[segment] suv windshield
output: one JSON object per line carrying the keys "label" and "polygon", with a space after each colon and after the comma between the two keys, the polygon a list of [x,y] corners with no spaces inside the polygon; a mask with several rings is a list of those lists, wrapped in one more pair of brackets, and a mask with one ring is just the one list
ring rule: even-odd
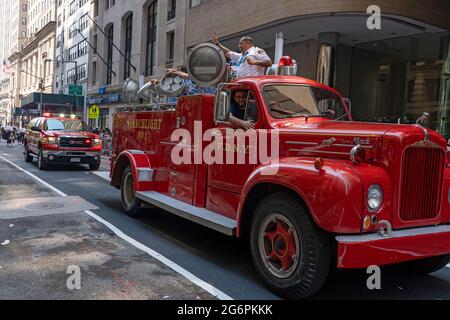
{"label": "suv windshield", "polygon": [[54,131],[88,131],[88,128],[86,124],[82,121],[75,119],[66,120],[58,119],[48,119],[46,122],[46,126],[45,130]]}
{"label": "suv windshield", "polygon": [[340,120],[347,120],[346,111],[339,97],[335,94],[324,89],[300,85],[271,85],[264,87],[263,92],[264,98],[269,111],[272,117],[279,119],[309,116],[307,117],[318,116],[322,116]]}

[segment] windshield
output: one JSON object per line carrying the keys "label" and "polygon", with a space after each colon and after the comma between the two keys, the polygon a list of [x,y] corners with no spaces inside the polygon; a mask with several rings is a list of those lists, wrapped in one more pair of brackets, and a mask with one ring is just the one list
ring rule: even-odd
{"label": "windshield", "polygon": [[278,119],[290,118],[308,116],[322,116],[340,120],[347,120],[346,112],[339,96],[327,90],[319,88],[300,85],[274,85],[264,87],[263,92],[264,98],[271,116]]}
{"label": "windshield", "polygon": [[46,122],[46,126],[45,130],[54,131],[88,131],[87,125],[82,121],[75,119],[68,120],[54,119],[48,119]]}

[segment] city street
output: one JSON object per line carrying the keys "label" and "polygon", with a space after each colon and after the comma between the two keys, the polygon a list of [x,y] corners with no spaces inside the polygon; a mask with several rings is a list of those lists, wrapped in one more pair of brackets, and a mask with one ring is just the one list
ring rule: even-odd
{"label": "city street", "polygon": [[[247,243],[220,234],[162,211],[150,211],[143,218],[133,219],[124,214],[121,207],[120,192],[83,166],[67,167],[62,166],[43,171],[38,171],[36,160],[29,164],[23,160],[23,147],[7,148],[4,140],[0,142],[0,244],[0,299],[220,299],[266,300],[279,298],[268,291],[256,276],[251,260]],[[430,276],[417,276],[392,267],[382,270],[382,290],[369,291],[366,285],[368,276],[365,271],[334,271],[320,292],[311,299],[429,299],[433,300],[450,299],[450,267]],[[65,283],[68,278],[67,268],[72,265],[79,266],[81,270],[81,290],[69,290]],[[103,162],[101,170],[107,170],[107,162]]]}

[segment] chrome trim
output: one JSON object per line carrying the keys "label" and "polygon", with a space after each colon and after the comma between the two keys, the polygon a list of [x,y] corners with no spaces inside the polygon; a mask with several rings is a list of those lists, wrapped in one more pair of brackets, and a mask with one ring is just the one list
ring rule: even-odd
{"label": "chrome trim", "polygon": [[287,141],[284,143],[291,145],[303,145],[316,146],[320,145],[318,143],[308,142],[301,142],[291,141]]}
{"label": "chrome trim", "polygon": [[389,239],[395,239],[425,235],[439,234],[444,233],[450,233],[450,225],[440,225],[442,226],[427,227],[411,229],[395,231],[392,232],[390,237],[383,236],[377,233],[366,234],[356,235],[348,235],[336,236],[336,240],[340,243],[363,243],[377,241],[383,241]]}
{"label": "chrome trim", "polygon": [[[101,152],[99,151],[87,151],[69,150],[65,151],[49,150],[42,150],[43,154],[43,155],[46,159],[49,155],[54,155],[58,157],[70,157],[81,158],[90,157],[101,156]],[[84,154],[82,155],[74,155],[68,153],[75,153],[73,152],[82,153]]]}
{"label": "chrome trim", "polygon": [[294,152],[311,153],[332,154],[330,155],[341,155],[348,156],[349,154],[350,153],[342,152],[324,151],[317,150],[305,149],[291,149],[288,151]]}
{"label": "chrome trim", "polygon": [[146,168],[138,168],[137,171],[138,181],[141,182],[149,182],[153,181],[154,171],[154,169]]}
{"label": "chrome trim", "polygon": [[423,141],[426,142],[430,142],[430,136],[428,130],[424,127],[420,125],[417,125],[415,126],[423,130],[425,136]]}
{"label": "chrome trim", "polygon": [[134,155],[144,155],[145,153],[144,151],[140,150],[126,150],[126,152],[128,152]]}
{"label": "chrome trim", "polygon": [[237,227],[237,221],[218,214],[206,209],[193,206],[181,201],[172,198],[160,193],[152,191],[154,192],[137,192],[135,197],[162,209],[186,219],[222,233],[230,236],[234,235]]}
{"label": "chrome trim", "polygon": [[323,146],[327,147],[332,145],[337,141],[336,138],[332,137],[334,138],[332,138],[325,140],[322,141],[321,146]]}
{"label": "chrome trim", "polygon": [[362,148],[362,146],[360,145],[356,145],[358,146],[353,147],[351,151],[350,152],[350,160],[355,164],[359,164],[359,163],[356,159],[356,155]]}
{"label": "chrome trim", "polygon": [[379,228],[378,233],[380,235],[385,238],[392,238],[393,232],[392,224],[388,221],[386,220],[382,220],[377,224],[377,228]]}

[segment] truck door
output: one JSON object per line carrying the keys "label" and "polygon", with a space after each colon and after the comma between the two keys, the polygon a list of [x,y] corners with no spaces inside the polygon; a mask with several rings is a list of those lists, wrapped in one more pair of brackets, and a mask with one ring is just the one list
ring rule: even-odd
{"label": "truck door", "polygon": [[[206,173],[207,167],[203,164],[194,164],[194,133],[196,120],[203,124],[203,108],[211,107],[213,98],[199,96],[189,96],[181,98],[178,105],[177,127],[180,129],[186,129],[192,139],[190,145],[186,146],[183,151],[189,155],[192,162],[190,163],[175,164],[173,160],[169,162],[169,195],[178,200],[197,206],[203,206],[206,199],[206,193],[204,190],[206,187]],[[173,144],[169,149],[172,151],[176,144]]]}
{"label": "truck door", "polygon": [[[250,143],[250,139],[246,136],[244,140],[233,139],[234,131],[240,128],[230,122],[219,122],[216,126],[222,133],[225,138],[223,144],[219,148],[223,150],[224,158],[224,164],[214,164],[209,167],[209,186],[231,192],[236,193],[240,193],[250,174],[257,168],[258,156],[257,144]],[[254,136],[258,138],[258,133],[262,123],[260,115],[261,113],[258,108],[260,104],[256,100],[256,96],[252,90],[248,90],[244,116],[243,120],[253,122],[256,128]],[[245,156],[245,164],[238,164],[238,156]],[[256,163],[249,160],[252,154],[256,154]],[[234,158],[234,164],[226,162],[227,158]],[[232,104],[236,94],[232,91]],[[231,131],[226,129],[232,129]]]}

